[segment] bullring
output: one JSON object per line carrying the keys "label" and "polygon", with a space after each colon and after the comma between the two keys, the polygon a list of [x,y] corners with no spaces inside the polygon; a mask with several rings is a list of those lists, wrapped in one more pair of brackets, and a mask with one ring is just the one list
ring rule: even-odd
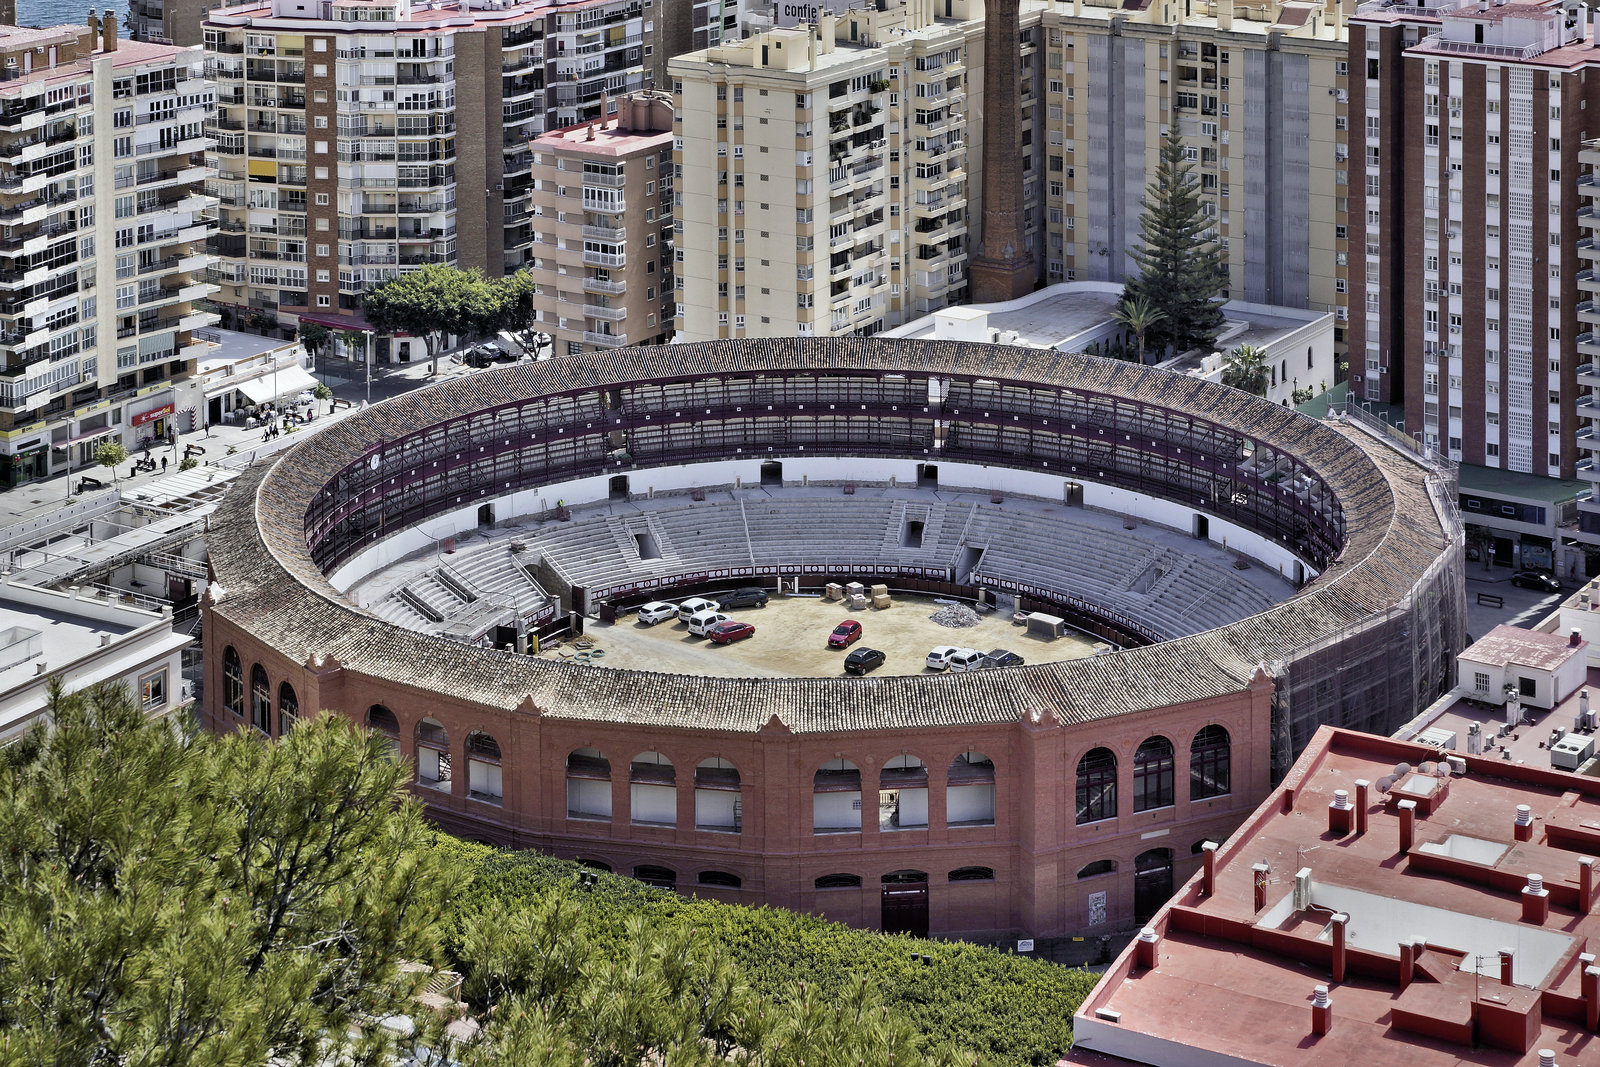
{"label": "bullring", "polygon": [[[1464,625],[1459,528],[1448,471],[1440,472],[1344,423],[1319,422],[1230,389],[1138,366],[1055,352],[961,343],[840,339],[753,340],[620,350],[478,373],[378,405],[333,426],[234,484],[207,537],[215,584],[205,612],[205,723],[277,734],[298,714],[324,708],[374,726],[420,767],[415,790],[446,829],[497,843],[540,848],[720,899],[802,908],[861,925],[968,936],[1084,934],[1147,914],[1198,862],[1198,843],[1227,836],[1320,723],[1393,730],[1446,688]],[[956,676],[751,679],[603,670],[484,647],[386,622],[344,595],[354,580],[457,534],[530,516],[583,522],[584,507],[637,496],[700,505],[708,491],[734,498],[763,479],[839,497],[858,486],[945,487],[1003,511],[1008,497],[1177,529],[1304,584],[1295,595],[1231,623],[1171,638],[1100,596],[1002,553],[982,572],[881,549],[840,575],[827,557],[765,560],[748,539],[715,578],[732,584],[869,580],[953,595],[977,595],[965,578],[1025,606],[1058,607],[1128,646],[1107,656]],[[690,559],[592,593],[541,570],[561,610],[523,622],[549,627],[568,609],[589,613],[702,587],[714,577]],[[888,794],[904,817],[885,825],[870,815]]]}

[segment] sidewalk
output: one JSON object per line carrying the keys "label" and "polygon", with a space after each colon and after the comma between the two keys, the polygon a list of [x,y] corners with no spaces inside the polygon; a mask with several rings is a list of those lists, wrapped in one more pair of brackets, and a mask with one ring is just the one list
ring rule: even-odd
{"label": "sidewalk", "polygon": [[[246,466],[291,446],[360,409],[368,393],[365,379],[344,380],[325,372],[342,368],[336,363],[315,376],[330,385],[339,404],[329,416],[327,401],[317,401],[315,421],[265,442],[262,429],[247,429],[240,425],[221,424],[177,436],[174,445],[152,448],[149,454],[158,468],[129,477],[128,471],[144,452],[130,449],[130,460],[118,465],[115,479],[106,467],[95,465],[75,468],[70,477],[59,475],[0,493],[0,527],[48,515],[74,498],[79,480],[86,476],[103,482],[106,490],[118,489],[126,496],[144,487],[156,486],[177,473],[185,445],[196,445],[205,449],[205,454],[195,456],[202,464]],[[370,383],[373,404],[436,382],[471,373],[446,355],[441,357],[439,379],[430,378],[431,360],[387,366]],[[165,472],[159,467],[163,457],[169,461]]]}

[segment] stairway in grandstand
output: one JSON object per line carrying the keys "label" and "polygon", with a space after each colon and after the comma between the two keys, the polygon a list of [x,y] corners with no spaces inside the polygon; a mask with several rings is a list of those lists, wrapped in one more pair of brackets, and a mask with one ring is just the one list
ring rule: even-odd
{"label": "stairway in grandstand", "polygon": [[407,581],[371,608],[379,618],[411,629],[471,639],[498,624],[511,624],[518,618],[528,618],[550,602],[550,597],[528,574],[507,544],[502,543],[447,559],[442,557],[423,573]]}

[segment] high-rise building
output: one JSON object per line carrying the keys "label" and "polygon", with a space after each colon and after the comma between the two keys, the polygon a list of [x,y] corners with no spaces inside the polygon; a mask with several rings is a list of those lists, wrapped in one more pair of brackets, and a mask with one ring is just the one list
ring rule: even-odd
{"label": "high-rise building", "polygon": [[671,60],[678,136],[674,201],[678,296],[677,333],[683,341],[742,336],[870,334],[957,301],[965,289],[970,115],[977,107],[967,63],[981,59],[982,21],[971,2],[952,0],[936,20],[931,0],[919,0],[909,6],[821,15],[816,26],[774,30]]}
{"label": "high-rise building", "polygon": [[672,278],[673,111],[666,94],[642,93],[620,99],[616,115],[608,120],[547,133],[532,140],[534,275],[541,287],[534,304],[543,329],[552,335],[555,355],[578,353],[593,348],[668,341],[672,336],[675,299]]}
{"label": "high-rise building", "polygon": [[1163,1],[1130,7],[1117,0],[1050,1],[1036,21],[1044,114],[1035,124],[1035,137],[1044,139],[1045,273],[1049,280],[1120,281],[1136,268],[1128,253],[1141,242],[1141,205],[1166,132],[1175,126],[1193,163],[1203,202],[1228,259],[1230,299],[1343,314],[1347,184],[1345,79],[1346,35],[1338,5],[1302,2],[1261,5]]}
{"label": "high-rise building", "polygon": [[[645,86],[644,39],[652,30],[640,0],[591,0],[559,6],[548,2],[365,0],[269,0],[213,12],[204,25],[207,69],[218,85],[214,186],[223,208],[217,251],[221,301],[245,315],[258,310],[288,322],[306,314],[334,326],[357,325],[363,292],[410,266],[443,261],[500,275],[531,262],[531,138],[548,129],[599,119],[606,100]],[[387,358],[387,341],[380,338],[377,356]]]}
{"label": "high-rise building", "polygon": [[1364,137],[1352,138],[1351,183],[1351,387],[1358,396],[1404,405],[1405,428],[1457,460],[1516,472],[1572,478],[1577,457],[1575,404],[1578,320],[1579,152],[1591,100],[1600,106],[1600,80],[1588,79],[1600,55],[1584,44],[1588,21],[1581,5],[1542,0],[1446,2],[1426,8],[1364,4],[1350,22],[1350,113]]}
{"label": "high-rise building", "polygon": [[180,408],[179,392],[210,345],[194,333],[217,319],[196,304],[215,290],[205,282],[207,237],[215,230],[214,201],[203,195],[205,122],[214,105],[212,89],[199,78],[200,51],[117,39],[115,18],[108,14],[103,24],[91,14],[87,25],[0,31],[0,284],[0,488],[90,466],[101,440],[117,440],[130,448],[200,426],[198,412]]}

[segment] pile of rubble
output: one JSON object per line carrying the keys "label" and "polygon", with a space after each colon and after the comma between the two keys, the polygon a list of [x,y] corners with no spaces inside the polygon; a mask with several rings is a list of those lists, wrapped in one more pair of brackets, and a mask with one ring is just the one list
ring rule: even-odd
{"label": "pile of rubble", "polygon": [[959,604],[952,604],[941,608],[930,616],[931,620],[942,626],[950,628],[968,628],[978,625],[981,617],[972,608]]}

